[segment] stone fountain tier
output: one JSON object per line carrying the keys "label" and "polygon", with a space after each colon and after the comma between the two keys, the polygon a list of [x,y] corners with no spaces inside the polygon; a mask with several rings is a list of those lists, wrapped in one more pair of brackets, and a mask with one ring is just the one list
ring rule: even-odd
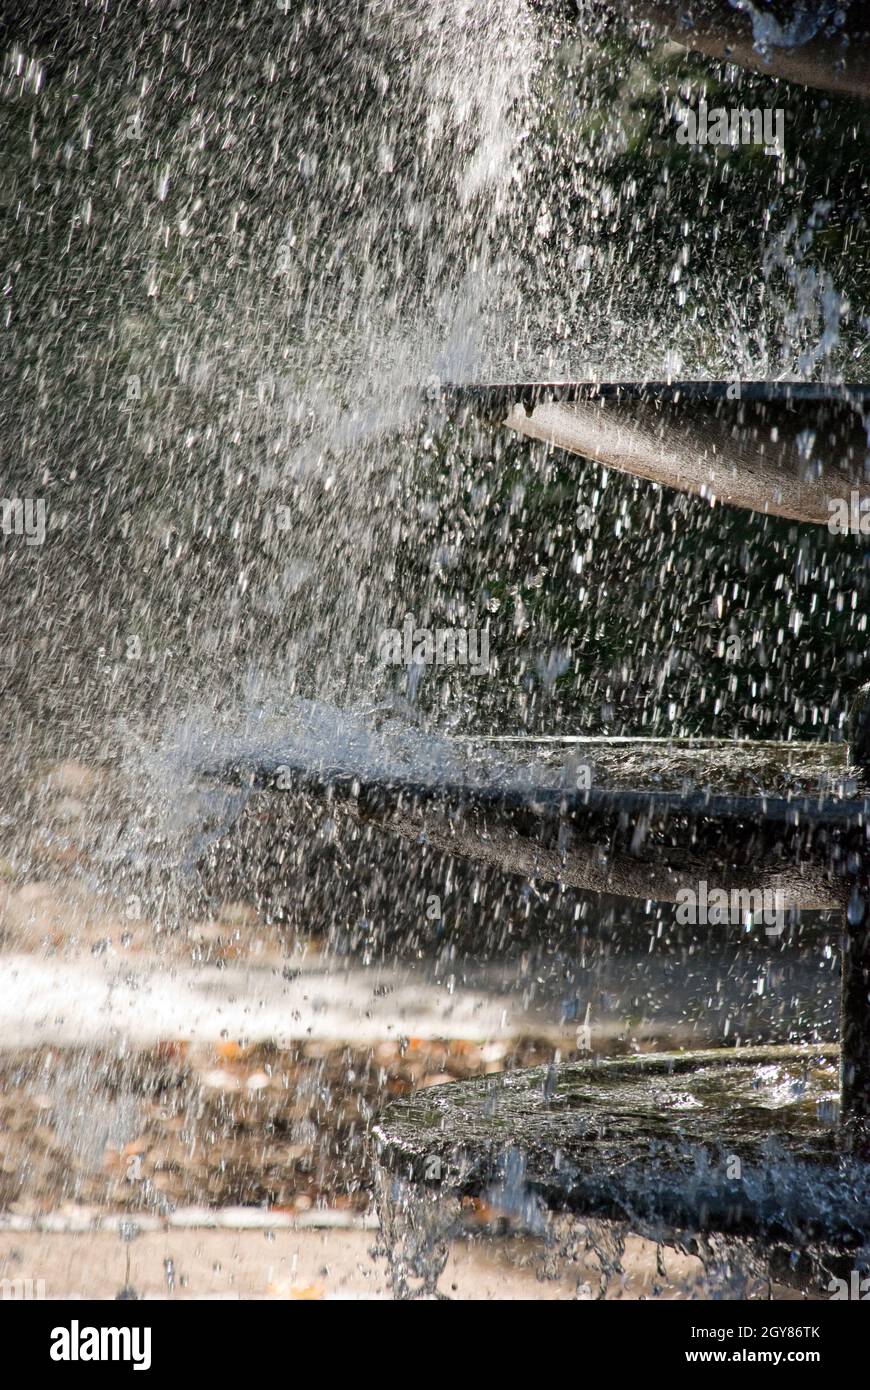
{"label": "stone fountain tier", "polygon": [[379,1164],[396,1177],[441,1194],[483,1198],[497,1212],[518,1216],[536,1203],[585,1216],[626,1221],[637,1232],[690,1249],[710,1233],[752,1238],[766,1247],[790,1252],[794,1263],[807,1251],[858,1252],[870,1242],[870,1166],[844,1149],[837,1126],[838,1084],[836,1049],[828,1047],[769,1047],[673,1054],[563,1064],[431,1087],[387,1106],[373,1130]]}
{"label": "stone fountain tier", "polygon": [[795,83],[823,90],[870,99],[870,7],[865,0],[855,0],[840,7],[806,4],[801,6],[735,5],[732,0],[609,0],[610,4],[634,23],[650,23],[663,29],[673,40],[700,54]]}
{"label": "stone fountain tier", "polygon": [[468,409],[526,436],[638,477],[724,503],[803,522],[827,525],[833,520],[860,526],[861,502],[870,502],[867,417],[870,406],[870,386],[858,384],[839,386],[795,382],[683,381],[675,382],[573,382],[444,386],[442,399],[449,410]]}
{"label": "stone fountain tier", "polygon": [[420,845],[517,875],[585,890],[675,902],[679,889],[703,879],[709,889],[777,891],[783,907],[843,908],[849,898],[852,860],[864,850],[870,804],[844,744],[787,744],[690,739],[570,738],[566,739],[450,740],[449,774],[442,778],[437,768],[381,771],[310,765],[294,750],[262,754],[209,770],[209,774],[264,794],[315,796],[361,827],[392,833]]}

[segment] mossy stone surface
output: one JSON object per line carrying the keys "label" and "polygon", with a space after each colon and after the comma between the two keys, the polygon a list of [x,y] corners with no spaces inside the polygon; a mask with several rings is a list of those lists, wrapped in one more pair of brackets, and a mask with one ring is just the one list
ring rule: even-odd
{"label": "mossy stone surface", "polygon": [[374,1130],[381,1164],[398,1175],[466,1195],[484,1195],[492,1203],[533,1198],[552,1208],[628,1221],[637,1230],[663,1238],[712,1232],[758,1236],[804,1248],[818,1241],[839,1248],[860,1248],[870,1237],[870,1165],[841,1150],[837,1120],[838,1067],[835,1047],[774,1047],[673,1054],[567,1064],[435,1087],[389,1105]]}

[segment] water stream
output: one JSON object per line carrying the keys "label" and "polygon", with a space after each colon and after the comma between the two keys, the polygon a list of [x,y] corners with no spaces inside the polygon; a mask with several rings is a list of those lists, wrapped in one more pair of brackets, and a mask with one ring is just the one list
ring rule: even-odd
{"label": "water stream", "polygon": [[[850,704],[868,674],[865,540],[676,493],[517,437],[446,402],[441,384],[583,379],[870,380],[867,104],[707,59],[594,0],[424,0],[236,6],[221,0],[203,7],[21,6],[2,34],[3,496],[42,505],[43,539],[4,526],[0,556],[4,713],[0,823],[0,1035],[5,1135],[0,1165],[0,1275],[4,1225],[73,1209],[109,1219],[242,1207],[372,1216],[377,1191],[393,1294],[447,1294],[463,1241],[511,1264],[512,1277],[592,1298],[632,1286],[637,1229],[591,1217],[573,1225],[529,1199],[522,1173],[506,1174],[500,1216],[390,1185],[367,1147],[375,1117],[397,1095],[587,1054],[577,1031],[590,1020],[599,1057],[667,1047],[834,1040],[839,917],[826,899],[794,907],[785,935],[675,922],[673,904],[527,875],[357,822],[309,787],[281,799],[210,771],[267,763],[438,787],[471,778],[510,792],[565,788],[588,758],[616,787],[696,785],[700,746],[710,787],[754,795],[767,774],[767,743],[798,742],[786,786],[854,793],[842,756]],[[784,109],[784,147],[689,145],[675,138],[681,111],[719,106]],[[741,1258],[710,1242],[678,1257],[681,1296],[716,1297],[765,1286],[749,1246]],[[474,740],[588,738],[582,749]],[[648,1290],[670,1288],[649,1252],[662,1235],[648,1230]],[[461,635],[468,659],[446,660],[437,634]],[[607,739],[686,739],[657,753]],[[424,644],[408,659],[406,625]]]}

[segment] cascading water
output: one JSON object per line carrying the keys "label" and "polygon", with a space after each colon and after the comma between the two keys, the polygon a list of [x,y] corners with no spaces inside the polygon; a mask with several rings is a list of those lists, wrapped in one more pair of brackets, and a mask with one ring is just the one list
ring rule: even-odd
{"label": "cascading water", "polygon": [[[4,533],[2,549],[6,811],[0,824],[8,970],[0,984],[9,1110],[25,1116],[0,1203],[27,1214],[59,1200],[150,1214],[211,1204],[317,1207],[338,1197],[360,1216],[379,1183],[397,1293],[443,1291],[448,1245],[485,1218],[448,1200],[421,1215],[366,1159],[364,1137],[382,1104],[410,1088],[568,1056],[590,1016],[601,1052],[734,1041],[817,1042],[834,1035],[834,913],[797,912],[783,941],[675,925],[672,906],[518,877],[358,823],[308,788],[263,805],[246,785],[203,780],[202,771],[264,756],[365,778],[444,782],[465,775],[457,740],[470,735],[626,735],[843,741],[848,703],[865,676],[866,572],[861,539],[710,504],[519,439],[444,400],[441,384],[682,378],[868,380],[867,105],[691,55],[659,31],[593,3],[480,0],[231,5],[24,5],[3,36],[4,496],[44,502],[45,543]],[[704,99],[710,107],[785,108],[784,149],[680,144],[677,120]],[[486,634],[486,662],[384,661],[385,634],[402,632],[410,614],[414,630]],[[532,1242],[542,1281],[577,1265],[577,1239],[515,1199],[513,1249]],[[502,749],[485,766],[489,786],[560,788],[571,760]],[[619,1275],[622,1231],[588,1219],[605,1289]],[[55,1117],[33,1178],[24,1151],[42,1111]],[[683,1289],[698,1294],[698,1268],[684,1255]],[[275,1145],[259,1170],[258,1134]]]}

